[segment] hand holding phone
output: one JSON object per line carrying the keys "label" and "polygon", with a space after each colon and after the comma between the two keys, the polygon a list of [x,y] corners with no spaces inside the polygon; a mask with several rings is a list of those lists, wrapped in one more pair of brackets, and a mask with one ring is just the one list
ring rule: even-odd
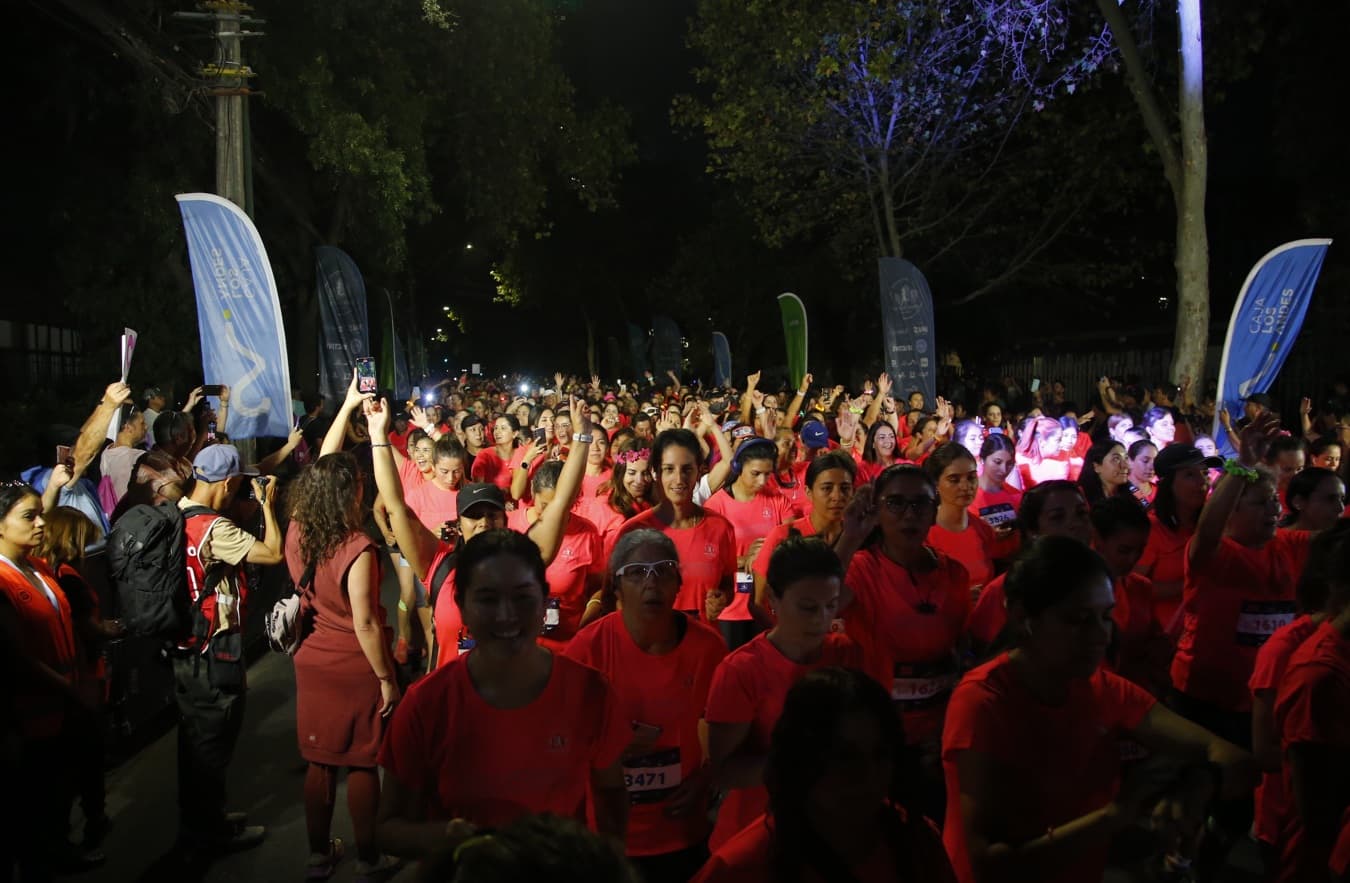
{"label": "hand holding phone", "polygon": [[534,442],[538,445],[543,445],[547,439],[547,430],[543,427],[537,427],[533,432],[533,436]]}
{"label": "hand holding phone", "polygon": [[56,456],[55,465],[63,465],[73,468],[74,462],[72,446],[62,445],[56,445]]}
{"label": "hand holding phone", "polygon": [[372,357],[362,357],[357,359],[356,363],[358,384],[358,392],[362,394],[377,392],[378,385],[375,362]]}
{"label": "hand holding phone", "polygon": [[211,385],[204,385],[200,388],[202,396],[210,396],[219,397],[221,394],[224,386],[216,383]]}

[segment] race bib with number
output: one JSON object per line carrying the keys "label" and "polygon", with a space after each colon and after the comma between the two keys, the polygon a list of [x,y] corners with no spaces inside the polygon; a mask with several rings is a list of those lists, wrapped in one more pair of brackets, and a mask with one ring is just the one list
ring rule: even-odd
{"label": "race bib with number", "polygon": [[1296,606],[1294,601],[1243,601],[1239,612],[1236,629],[1236,641],[1240,646],[1261,647],[1276,630],[1292,622],[1296,616]]}
{"label": "race bib with number", "polygon": [[1016,511],[1010,503],[1005,502],[979,508],[979,516],[990,526],[996,528],[1012,524],[1016,519]]}
{"label": "race bib with number", "polygon": [[748,594],[753,590],[754,582],[754,577],[752,573],[737,571],[735,579],[735,591],[739,594]]}
{"label": "race bib with number", "polygon": [[682,780],[682,768],[679,748],[672,748],[657,751],[625,760],[623,768],[625,783],[632,804],[645,804],[658,802],[665,799],[677,789]]}
{"label": "race bib with number", "polygon": [[894,668],[891,689],[891,697],[893,701],[904,704],[906,710],[915,710],[944,700],[960,680],[953,662],[944,661],[938,663],[916,664],[897,664]]}

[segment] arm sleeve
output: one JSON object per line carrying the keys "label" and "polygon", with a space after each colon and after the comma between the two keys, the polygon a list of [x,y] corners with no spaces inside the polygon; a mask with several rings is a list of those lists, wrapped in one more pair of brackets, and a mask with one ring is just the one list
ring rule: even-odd
{"label": "arm sleeve", "polygon": [[748,723],[754,721],[756,697],[743,673],[739,669],[739,659],[729,656],[720,663],[714,673],[708,693],[705,719],[711,723]]}
{"label": "arm sleeve", "polygon": [[1003,736],[1007,729],[1001,718],[995,697],[980,683],[966,682],[958,686],[952,695],[946,715],[942,739],[942,756],[944,760],[952,759],[960,751],[973,750],[997,757],[1004,743]]}
{"label": "arm sleeve", "polygon": [[1126,730],[1133,730],[1141,723],[1157,702],[1154,696],[1132,682],[1113,673],[1102,670],[1097,673],[1101,685],[1099,695],[1103,704],[1104,723],[1110,727]]}
{"label": "arm sleeve", "polygon": [[595,754],[592,760],[592,769],[606,769],[618,762],[632,738],[631,724],[625,717],[618,694],[599,672],[594,672],[594,676],[603,692],[601,728]]}
{"label": "arm sleeve", "polygon": [[422,790],[430,774],[428,766],[430,752],[423,719],[419,691],[410,689],[408,696],[396,708],[382,744],[377,762],[405,786]]}
{"label": "arm sleeve", "polygon": [[209,558],[222,561],[230,565],[236,565],[244,561],[257,539],[226,518],[220,518],[211,529],[209,537]]}

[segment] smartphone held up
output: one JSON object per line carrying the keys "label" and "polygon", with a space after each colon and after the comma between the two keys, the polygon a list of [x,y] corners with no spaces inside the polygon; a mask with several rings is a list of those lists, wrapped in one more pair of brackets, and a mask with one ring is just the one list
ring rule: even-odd
{"label": "smartphone held up", "polygon": [[363,357],[356,360],[358,391],[362,394],[375,394],[378,390],[375,361],[372,357]]}

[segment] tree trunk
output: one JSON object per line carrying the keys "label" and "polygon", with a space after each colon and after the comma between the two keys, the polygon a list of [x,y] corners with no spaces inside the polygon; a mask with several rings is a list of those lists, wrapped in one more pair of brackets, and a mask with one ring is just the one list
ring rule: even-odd
{"label": "tree trunk", "polygon": [[883,212],[886,229],[887,238],[883,246],[882,257],[903,257],[900,239],[896,223],[894,202],[889,175],[889,170],[887,158],[883,151],[880,157],[880,163],[878,171],[878,181],[883,203]]}
{"label": "tree trunk", "polygon": [[1203,384],[1209,332],[1209,259],[1205,212],[1207,177],[1207,144],[1204,117],[1201,0],[1179,0],[1179,17],[1181,68],[1179,95],[1179,113],[1181,128],[1182,186],[1177,205],[1176,263],[1178,296],[1176,332],[1171,379],[1175,382],[1186,376],[1199,387]]}
{"label": "tree trunk", "polygon": [[588,311],[583,310],[586,333],[587,374],[591,377],[599,374],[596,358],[595,331],[595,324]]}

